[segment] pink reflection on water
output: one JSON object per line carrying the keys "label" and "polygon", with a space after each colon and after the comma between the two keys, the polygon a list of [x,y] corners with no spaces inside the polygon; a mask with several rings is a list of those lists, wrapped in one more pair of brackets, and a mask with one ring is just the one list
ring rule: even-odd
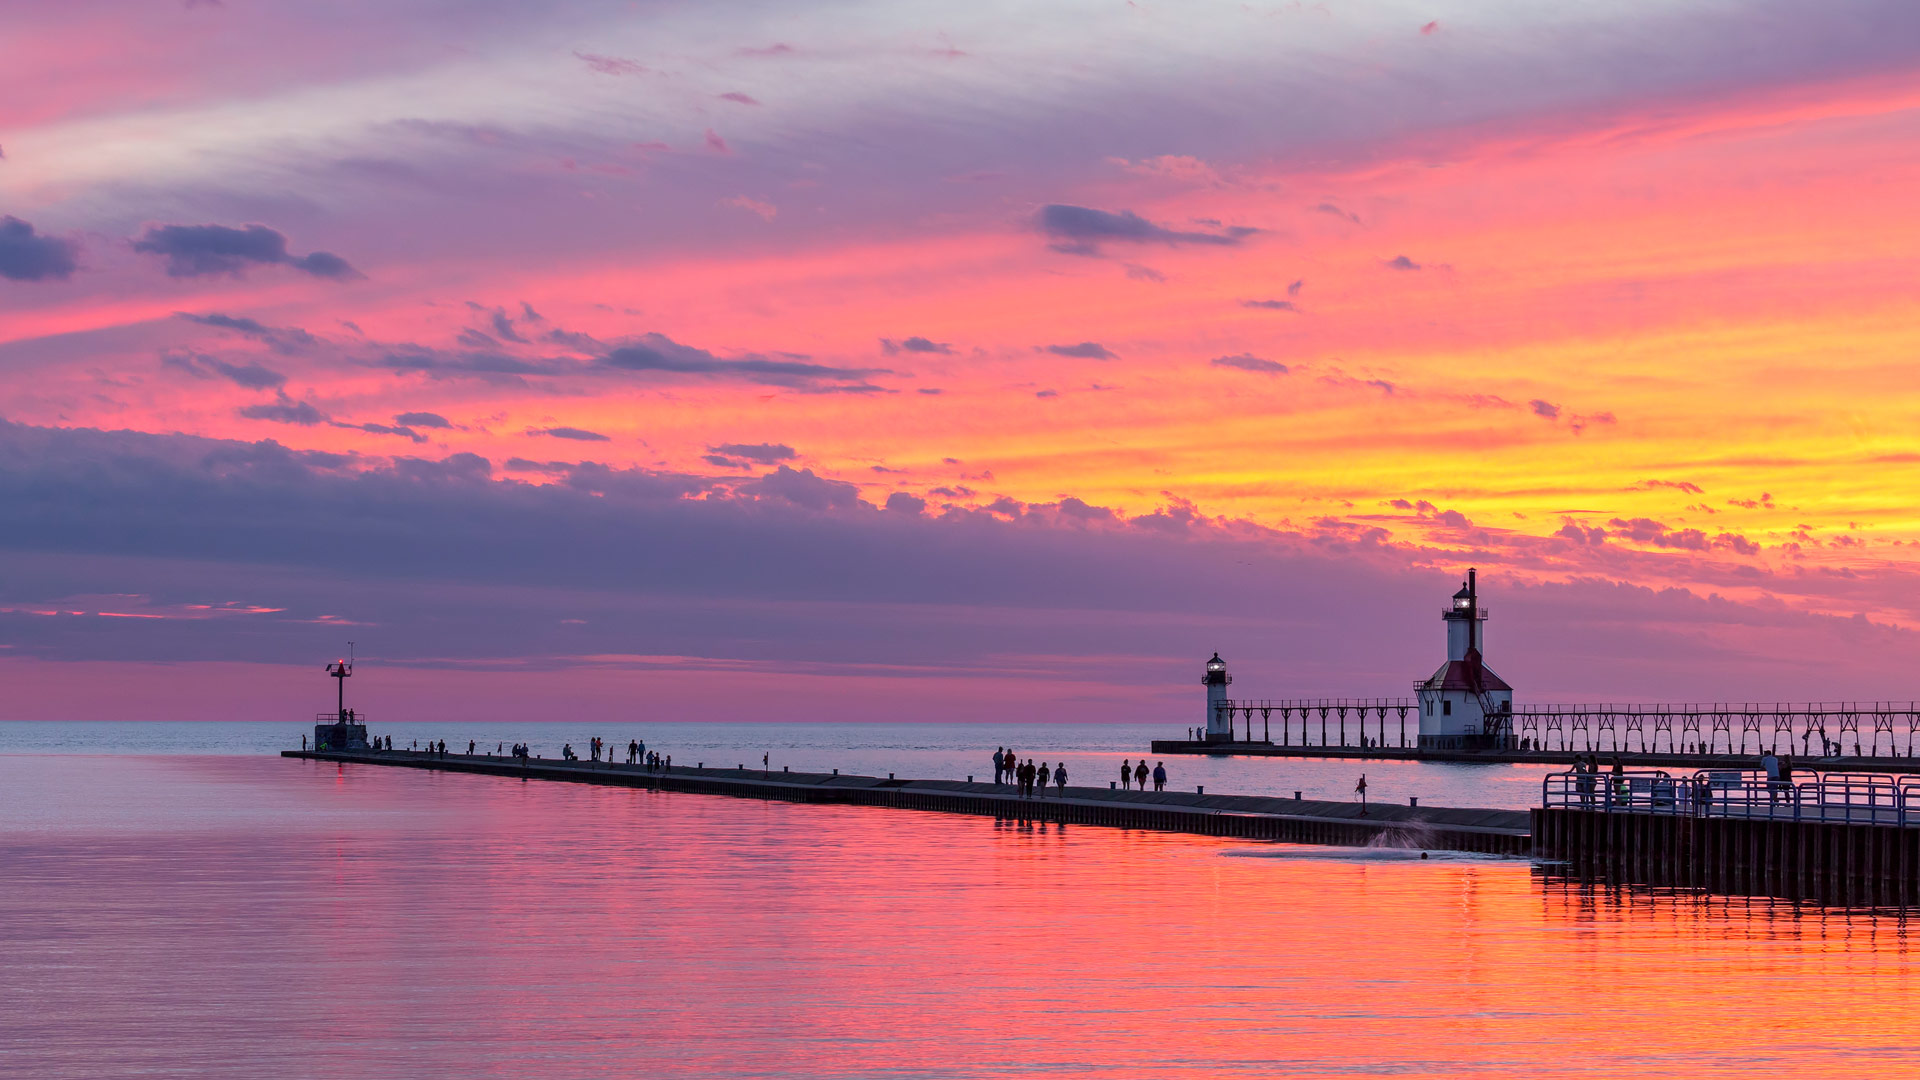
{"label": "pink reflection on water", "polygon": [[19,1076],[934,1076],[1353,1076],[1892,1075],[1912,1067],[1912,989],[1904,923],[1891,916],[1821,914],[1740,901],[1598,895],[1541,880],[1525,864],[1265,845],[1091,828],[1030,827],[904,811],[795,805],[246,758],[189,759],[0,757],[0,955],[0,1058]]}

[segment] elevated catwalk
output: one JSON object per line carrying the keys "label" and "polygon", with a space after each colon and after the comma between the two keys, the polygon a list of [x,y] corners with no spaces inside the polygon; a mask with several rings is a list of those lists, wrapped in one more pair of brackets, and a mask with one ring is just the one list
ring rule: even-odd
{"label": "elevated catwalk", "polygon": [[1501,737],[1468,749],[1422,748],[1418,736],[1420,705],[1415,699],[1308,699],[1272,701],[1227,700],[1214,707],[1229,719],[1203,740],[1156,740],[1153,753],[1570,764],[1589,753],[1635,766],[1703,768],[1742,767],[1766,750],[1794,755],[1796,767],[1818,770],[1907,771],[1916,769],[1915,750],[1920,744],[1920,702],[1742,703],[1523,705],[1511,710]]}

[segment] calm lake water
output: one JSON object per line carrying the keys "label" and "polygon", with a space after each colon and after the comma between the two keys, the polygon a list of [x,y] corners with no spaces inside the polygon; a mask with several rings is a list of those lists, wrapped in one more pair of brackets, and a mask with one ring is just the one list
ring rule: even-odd
{"label": "calm lake water", "polygon": [[19,1077],[956,1077],[1894,1076],[1920,1071],[1909,933],[1901,919],[1725,900],[1585,891],[1546,879],[1524,861],[1438,859],[1082,827],[1020,827],[983,819],[881,809],[799,805],[240,756],[39,754],[0,755],[0,1072]]}

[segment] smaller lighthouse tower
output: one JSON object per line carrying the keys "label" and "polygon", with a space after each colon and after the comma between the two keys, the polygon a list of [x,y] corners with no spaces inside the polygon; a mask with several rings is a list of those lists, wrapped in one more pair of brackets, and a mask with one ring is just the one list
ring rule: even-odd
{"label": "smaller lighthouse tower", "polygon": [[1483,663],[1485,610],[1478,603],[1476,570],[1469,569],[1468,577],[1442,616],[1447,628],[1448,659],[1433,676],[1415,683],[1420,711],[1420,749],[1455,750],[1503,748],[1511,734],[1512,688]]}
{"label": "smaller lighthouse tower", "polygon": [[1233,735],[1232,716],[1227,707],[1227,687],[1233,682],[1220,655],[1216,651],[1206,663],[1202,681],[1206,688],[1206,717],[1204,741],[1209,742],[1232,741]]}

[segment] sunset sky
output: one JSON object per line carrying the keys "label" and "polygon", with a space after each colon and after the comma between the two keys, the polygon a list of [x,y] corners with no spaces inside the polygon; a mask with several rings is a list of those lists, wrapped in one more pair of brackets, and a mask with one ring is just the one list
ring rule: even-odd
{"label": "sunset sky", "polygon": [[0,58],[0,663],[17,717],[300,716],[332,698],[319,667],[354,640],[368,710],[428,719],[543,715],[742,719],[1200,720],[1199,662],[1220,649],[1247,697],[1402,695],[1443,657],[1439,610],[1471,564],[1491,612],[1487,659],[1526,701],[1920,698],[1920,640],[1920,6],[1883,2],[1059,4],[315,2],[77,0],[10,10]]}

